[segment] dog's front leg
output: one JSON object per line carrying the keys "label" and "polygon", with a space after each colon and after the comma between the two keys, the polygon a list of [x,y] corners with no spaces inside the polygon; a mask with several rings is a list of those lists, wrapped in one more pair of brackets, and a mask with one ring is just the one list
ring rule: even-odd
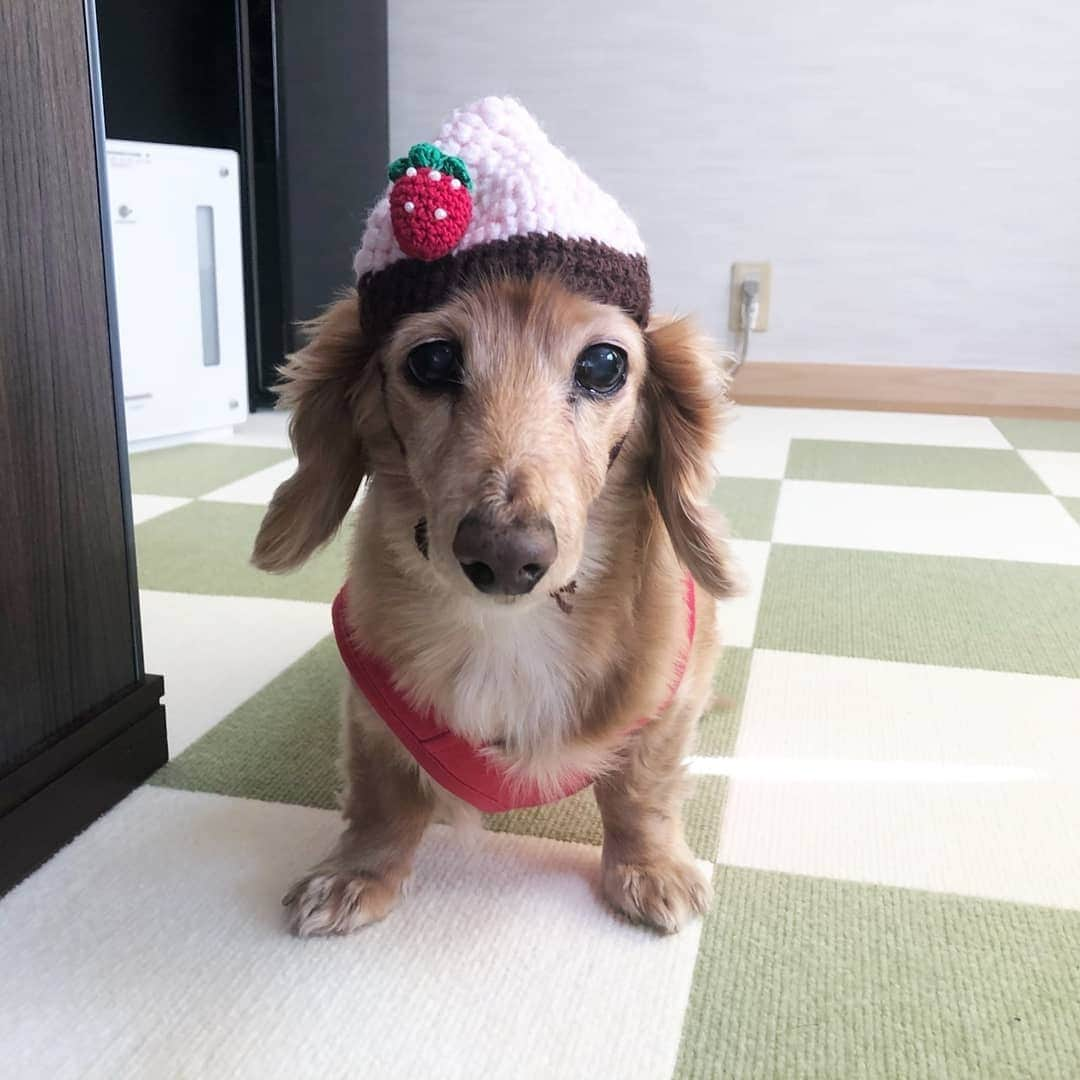
{"label": "dog's front leg", "polygon": [[284,898],[290,929],[299,936],[343,934],[382,919],[395,905],[410,874],[415,852],[433,813],[433,794],[414,764],[404,758],[400,747],[361,697],[350,686],[345,707],[345,754],[346,788],[342,813],[348,825],[330,855],[299,880]]}
{"label": "dog's front leg", "polygon": [[685,792],[682,759],[686,742],[685,725],[668,716],[643,730],[635,739],[621,767],[596,781],[595,794],[604,824],[602,859],[602,890],[613,907],[633,920],[669,934],[678,931],[693,914],[705,914],[711,902],[711,887],[685,843],[680,809]]}

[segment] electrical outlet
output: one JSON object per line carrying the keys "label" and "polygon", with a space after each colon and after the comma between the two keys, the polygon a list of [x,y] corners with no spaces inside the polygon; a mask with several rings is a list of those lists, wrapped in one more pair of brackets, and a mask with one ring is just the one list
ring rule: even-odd
{"label": "electrical outlet", "polygon": [[742,329],[741,307],[742,303],[742,293],[741,286],[744,281],[751,280],[757,281],[759,286],[757,316],[751,329],[755,331],[763,331],[768,329],[771,297],[771,264],[767,262],[757,262],[746,261],[733,263],[731,269],[728,328],[734,332]]}

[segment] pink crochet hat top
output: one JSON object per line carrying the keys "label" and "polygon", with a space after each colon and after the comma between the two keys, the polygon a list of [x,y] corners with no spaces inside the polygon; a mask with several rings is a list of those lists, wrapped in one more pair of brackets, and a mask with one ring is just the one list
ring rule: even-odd
{"label": "pink crochet hat top", "polygon": [[650,286],[644,246],[635,224],[616,202],[550,141],[533,116],[513,98],[488,97],[453,113],[433,143],[419,143],[389,166],[390,186],[371,212],[354,262],[364,324],[374,332],[389,330],[400,316],[436,306],[475,278],[495,272],[525,277],[547,273],[560,278],[567,287],[625,309],[642,324],[648,317]]}

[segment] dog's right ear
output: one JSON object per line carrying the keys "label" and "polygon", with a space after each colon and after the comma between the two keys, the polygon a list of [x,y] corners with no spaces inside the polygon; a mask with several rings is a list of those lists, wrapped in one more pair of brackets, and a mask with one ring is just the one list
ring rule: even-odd
{"label": "dog's right ear", "polygon": [[252,562],[262,570],[283,571],[296,567],[333,536],[352,503],[362,480],[370,471],[370,461],[356,428],[355,399],[371,376],[364,363],[365,354],[357,300],[354,296],[338,300],[309,325],[310,340],[305,347],[291,357],[282,371],[283,381],[277,389],[280,407],[293,409],[289,433],[298,461],[297,471],[277,488],[255,540]]}
{"label": "dog's right ear", "polygon": [[677,557],[706,591],[718,598],[734,595],[738,591],[721,522],[705,504],[712,481],[712,461],[726,406],[723,379],[719,376],[717,359],[707,339],[685,318],[655,321],[646,332],[649,367],[647,387],[653,414],[654,446],[646,476]]}

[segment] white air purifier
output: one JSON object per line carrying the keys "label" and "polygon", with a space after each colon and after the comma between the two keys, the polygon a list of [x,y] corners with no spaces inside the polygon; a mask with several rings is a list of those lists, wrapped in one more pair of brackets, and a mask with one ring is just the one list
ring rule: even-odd
{"label": "white air purifier", "polygon": [[107,140],[108,179],[118,331],[129,444],[180,437],[236,425],[248,417],[248,406],[239,161],[235,151]]}

